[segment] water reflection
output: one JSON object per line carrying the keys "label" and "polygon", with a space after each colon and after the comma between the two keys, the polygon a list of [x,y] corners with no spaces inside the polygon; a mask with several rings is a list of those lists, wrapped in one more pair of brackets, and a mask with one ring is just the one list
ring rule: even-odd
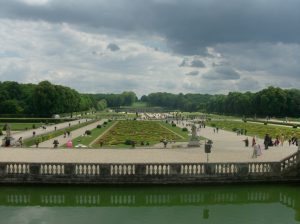
{"label": "water reflection", "polygon": [[[249,212],[249,216],[251,216],[251,209],[255,209],[259,207],[266,208],[277,207],[271,210],[276,213],[277,208],[281,215],[283,211],[287,214],[294,210],[294,222],[300,221],[300,202],[299,185],[294,185],[284,186],[280,185],[272,186],[233,186],[211,187],[72,187],[68,186],[62,187],[0,187],[0,215],[3,208],[12,208],[10,207],[26,208],[39,206],[45,208],[70,207],[86,209],[91,208],[106,208],[115,209],[120,212],[122,208],[143,208],[144,212],[148,207],[152,212],[152,208],[169,208],[178,207],[182,211],[188,208],[197,209],[197,216],[202,220],[215,220],[223,212],[217,212],[220,206],[227,209],[232,213],[245,212],[245,207]],[[44,222],[48,224],[53,222]],[[264,215],[268,215],[267,211]]]}

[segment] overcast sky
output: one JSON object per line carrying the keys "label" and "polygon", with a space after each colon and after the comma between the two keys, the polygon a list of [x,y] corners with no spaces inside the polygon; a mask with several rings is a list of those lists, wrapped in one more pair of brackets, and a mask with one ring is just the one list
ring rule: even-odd
{"label": "overcast sky", "polygon": [[92,93],[134,91],[140,96],[152,92],[163,91],[177,93],[181,92],[212,93],[227,93],[231,91],[256,91],[271,85],[287,88],[300,88],[300,0],[294,0],[183,0],[0,0],[0,81],[10,80],[27,83],[37,83],[43,80],[48,80],[56,84],[67,85],[81,92]]}

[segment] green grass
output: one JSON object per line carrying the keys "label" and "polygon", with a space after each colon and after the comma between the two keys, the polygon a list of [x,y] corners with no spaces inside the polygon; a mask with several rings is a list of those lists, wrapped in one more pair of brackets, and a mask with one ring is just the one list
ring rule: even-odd
{"label": "green grass", "polygon": [[[38,128],[42,126],[44,124],[40,123],[9,123],[10,127],[12,131],[21,131],[33,129],[33,125],[35,125],[35,128]],[[0,129],[3,130],[3,126],[4,128],[5,123],[0,123]]]}
{"label": "green grass", "polygon": [[[87,146],[91,143],[104,132],[116,122],[113,121],[111,122],[109,122],[105,125],[100,125],[103,127],[99,128],[96,128],[91,130],[92,134],[87,136],[80,136],[74,139],[72,139],[73,143],[74,146],[78,144],[82,144]],[[100,146],[98,145],[100,144],[96,145],[94,146],[96,147]],[[66,147],[66,145],[61,146],[64,147]]]}
{"label": "green grass", "polygon": [[[101,137],[96,145],[98,145],[101,140],[104,144],[104,146],[123,147],[125,146],[125,141],[128,140],[135,141],[138,147],[142,141],[146,143],[147,141],[151,145],[158,143],[163,139],[179,141],[185,141],[187,138],[187,134],[182,132],[179,128],[181,137],[169,130],[165,128],[161,122],[143,121],[120,121],[102,137]],[[168,129],[175,130],[169,125]],[[175,133],[179,133],[178,129]]]}
{"label": "green grass", "polygon": [[81,123],[70,127],[62,130],[59,130],[55,131],[45,134],[34,137],[29,138],[24,141],[24,146],[29,147],[35,144],[36,140],[38,139],[40,143],[51,139],[61,135],[64,134],[65,131],[72,131],[88,125],[96,121],[88,121],[90,122]]}
{"label": "green grass", "polygon": [[268,134],[274,138],[274,137],[279,136],[282,134],[287,138],[289,138],[293,136],[294,135],[300,137],[300,129],[296,129],[287,127],[283,127],[271,125],[258,124],[252,123],[246,122],[248,123],[236,121],[212,121],[207,123],[207,125],[212,126],[216,126],[220,128],[225,130],[232,131],[235,129],[246,129],[247,131],[247,135],[253,136],[257,136],[261,138],[262,138],[267,134]]}
{"label": "green grass", "polygon": [[182,128],[175,126],[177,127],[173,127],[171,124],[163,122],[160,122],[160,124],[169,129],[182,136],[184,140],[184,141],[188,141],[189,137],[189,132],[187,131],[182,131]]}
{"label": "green grass", "polygon": [[136,102],[134,103],[130,106],[129,106],[125,108],[143,108],[147,107],[147,104],[144,102]]}

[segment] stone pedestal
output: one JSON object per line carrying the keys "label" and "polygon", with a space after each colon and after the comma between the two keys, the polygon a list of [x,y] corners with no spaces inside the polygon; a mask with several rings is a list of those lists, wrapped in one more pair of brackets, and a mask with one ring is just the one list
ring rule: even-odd
{"label": "stone pedestal", "polygon": [[199,140],[190,140],[188,144],[188,147],[200,147],[200,143]]}

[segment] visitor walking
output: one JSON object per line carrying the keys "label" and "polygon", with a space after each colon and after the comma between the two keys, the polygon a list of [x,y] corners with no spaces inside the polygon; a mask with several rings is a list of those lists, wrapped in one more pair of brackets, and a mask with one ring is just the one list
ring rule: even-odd
{"label": "visitor walking", "polygon": [[252,146],[253,148],[256,143],[256,140],[255,135],[252,139]]}
{"label": "visitor walking", "polygon": [[248,137],[244,140],[243,140],[245,143],[245,147],[248,147],[249,145],[249,141]]}
{"label": "visitor walking", "polygon": [[270,141],[271,139],[267,133],[264,138],[264,142],[265,150],[267,150],[270,144]]}
{"label": "visitor walking", "polygon": [[53,143],[55,149],[56,148],[57,148],[59,143],[57,139],[55,139]]}

